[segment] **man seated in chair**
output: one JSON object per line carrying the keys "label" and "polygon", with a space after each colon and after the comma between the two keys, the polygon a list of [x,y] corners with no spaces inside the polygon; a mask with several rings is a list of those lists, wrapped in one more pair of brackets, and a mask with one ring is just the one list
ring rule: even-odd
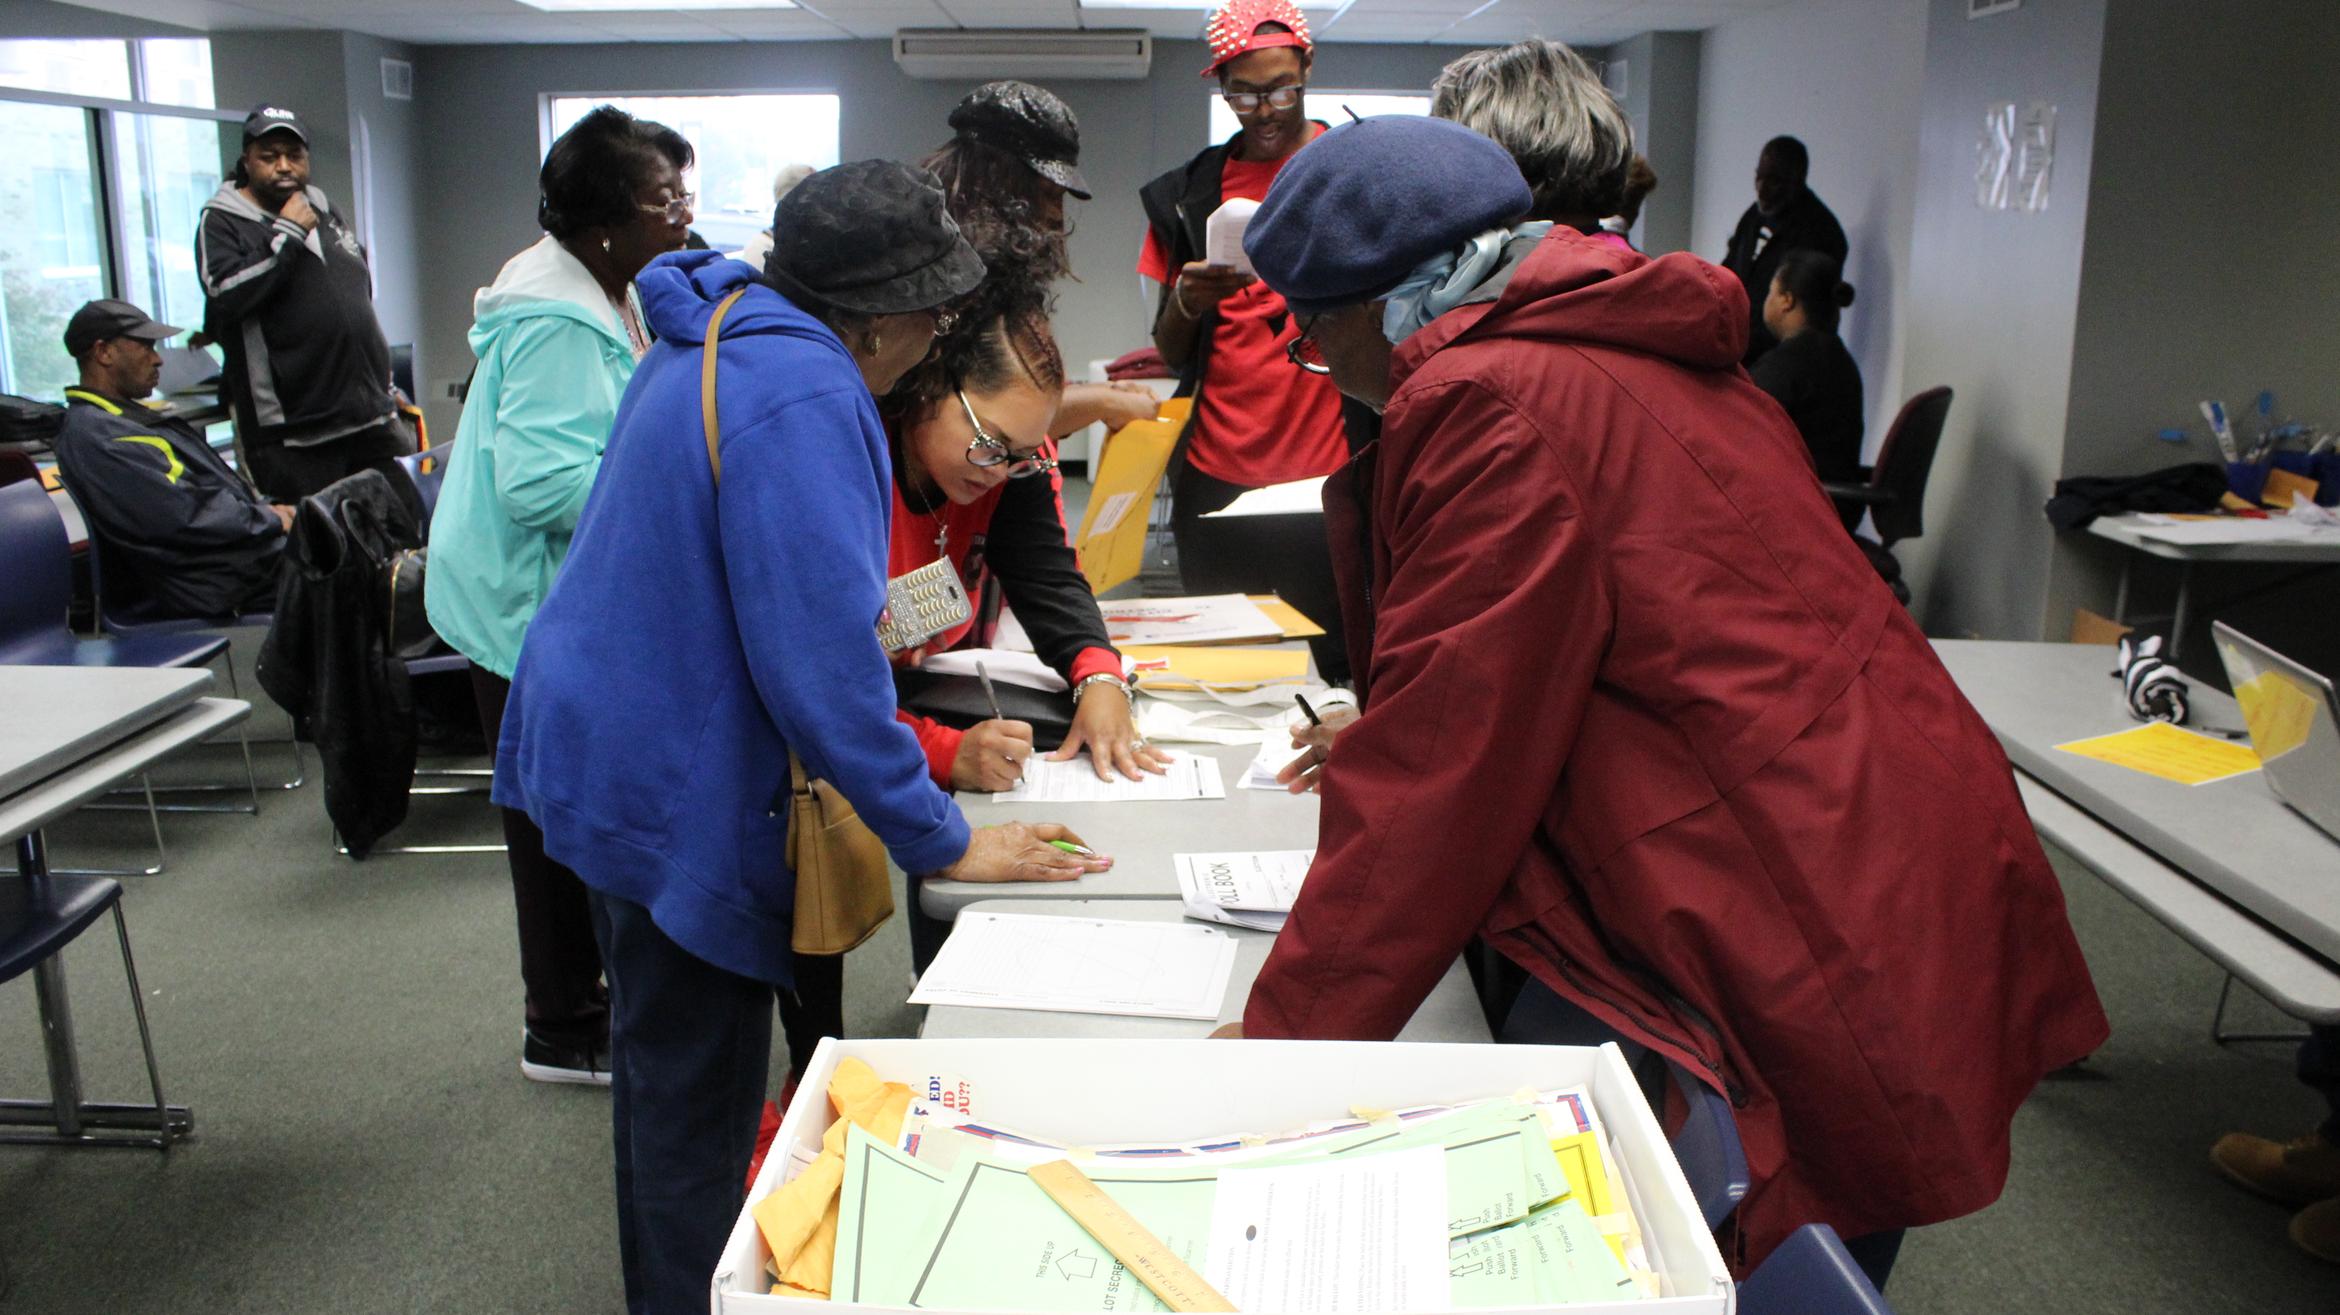
{"label": "man seated in chair", "polygon": [[159,382],[161,363],[155,344],[184,331],[155,321],[132,303],[111,299],[88,302],[72,316],[63,335],[66,348],[79,364],[79,386],[66,390],[68,413],[54,446],[66,487],[89,522],[93,551],[106,548],[107,611],[143,619],[227,617],[271,608],[294,509],[266,501],[189,423],[141,405]]}

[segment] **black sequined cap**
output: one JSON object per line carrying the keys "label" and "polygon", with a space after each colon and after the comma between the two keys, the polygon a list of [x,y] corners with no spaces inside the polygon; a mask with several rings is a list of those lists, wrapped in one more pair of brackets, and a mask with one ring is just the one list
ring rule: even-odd
{"label": "black sequined cap", "polygon": [[1092,194],[1077,165],[1079,154],[1078,119],[1062,99],[1046,89],[1021,81],[1004,80],[983,84],[965,97],[949,116],[948,123],[962,137],[1001,149],[1019,158],[1040,175],[1065,188],[1072,195],[1086,201]]}

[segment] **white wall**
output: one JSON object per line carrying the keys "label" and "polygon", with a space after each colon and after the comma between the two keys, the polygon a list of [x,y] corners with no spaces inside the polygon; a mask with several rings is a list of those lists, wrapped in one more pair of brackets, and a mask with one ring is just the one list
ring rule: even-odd
{"label": "white wall", "polygon": [[1738,218],[1753,201],[1752,176],[1762,143],[1779,134],[1804,140],[1812,156],[1811,187],[1835,212],[1849,239],[1846,279],[1857,289],[1856,305],[1846,313],[1841,334],[1861,366],[1869,407],[1868,440],[1871,454],[1905,395],[1934,381],[1903,378],[1904,338],[1927,26],[1927,0],[1799,0],[1710,28],[1703,37],[1699,67],[1692,251],[1719,262]]}

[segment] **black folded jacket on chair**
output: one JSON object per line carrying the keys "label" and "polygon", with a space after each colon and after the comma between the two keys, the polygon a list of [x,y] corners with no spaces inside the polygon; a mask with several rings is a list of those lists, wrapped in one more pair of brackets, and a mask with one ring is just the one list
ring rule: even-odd
{"label": "black folded jacket on chair", "polygon": [[[914,714],[962,730],[993,717],[992,707],[977,677],[930,672],[912,668],[895,671],[898,706]],[[1069,734],[1074,708],[1069,691],[1052,693],[994,680],[1001,715],[1007,719],[1026,722],[1032,726],[1035,750],[1050,751],[1060,746]]]}

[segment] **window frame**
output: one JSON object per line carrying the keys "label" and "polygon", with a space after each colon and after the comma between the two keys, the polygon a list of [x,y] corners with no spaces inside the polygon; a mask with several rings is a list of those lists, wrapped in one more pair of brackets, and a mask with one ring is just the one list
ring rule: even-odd
{"label": "window frame", "polygon": [[[121,297],[126,283],[125,270],[131,241],[115,171],[123,160],[123,143],[118,127],[119,114],[190,119],[223,124],[240,124],[244,114],[233,111],[0,86],[0,101],[82,110],[85,117],[90,151],[92,202],[104,219],[100,227],[100,281],[106,297]],[[17,393],[16,365],[5,351],[0,351],[0,391]],[[143,90],[144,66],[134,51],[127,51],[134,94]]]}

